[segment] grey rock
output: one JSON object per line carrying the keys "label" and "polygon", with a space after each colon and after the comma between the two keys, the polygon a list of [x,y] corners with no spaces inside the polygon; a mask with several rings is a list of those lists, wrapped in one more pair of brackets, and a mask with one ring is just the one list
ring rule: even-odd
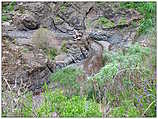
{"label": "grey rock", "polygon": [[38,29],[40,24],[38,20],[38,19],[35,18],[33,13],[27,12],[26,13],[21,15],[22,14],[15,15],[13,20],[14,24],[17,28],[19,30],[31,30]]}
{"label": "grey rock", "polygon": [[24,39],[22,38],[29,39],[31,38],[34,31],[26,31],[28,32],[24,31],[15,30],[13,31],[8,31],[8,35],[7,33],[8,36],[14,38],[15,39],[19,38],[17,39],[22,39],[20,38]]}
{"label": "grey rock", "polygon": [[89,32],[89,37],[96,40],[101,41],[106,41],[109,36],[107,34],[103,33],[95,32],[91,32],[90,34]]}
{"label": "grey rock", "polygon": [[106,41],[98,41],[101,45],[102,43],[102,45],[104,48],[104,50],[108,50],[108,49],[110,45],[110,43]]}
{"label": "grey rock", "polygon": [[121,43],[122,39],[123,39],[121,35],[116,33],[114,34],[109,38],[107,40],[110,44],[115,45]]}
{"label": "grey rock", "polygon": [[[19,9],[14,16],[14,20],[13,18],[14,23],[17,28],[17,29],[22,30],[33,30],[39,28],[39,27],[42,21],[44,23],[42,20],[47,17],[51,13],[51,9],[47,4],[47,3],[38,2],[36,3],[31,3],[33,2],[30,3],[20,4],[18,9]],[[45,21],[46,25],[48,25],[47,21],[46,23]]]}
{"label": "grey rock", "polygon": [[68,65],[69,64],[73,61],[71,57],[67,57],[64,61],[66,65],[67,64]]}

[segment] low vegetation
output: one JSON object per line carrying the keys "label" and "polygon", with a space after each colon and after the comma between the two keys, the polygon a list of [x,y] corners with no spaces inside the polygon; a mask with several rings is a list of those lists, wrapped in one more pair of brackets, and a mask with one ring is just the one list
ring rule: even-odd
{"label": "low vegetation", "polygon": [[107,58],[109,63],[102,68],[99,73],[92,77],[92,80],[95,80],[97,91],[104,94],[100,95],[100,100],[102,100],[102,95],[104,96],[105,94],[104,102],[106,98],[106,103],[109,103],[109,105],[114,108],[111,111],[109,116],[114,117],[128,117],[135,116],[139,117],[144,116],[151,117],[156,116],[156,84],[155,79],[150,79],[154,75],[152,71],[150,71],[150,68],[145,65],[146,63],[145,57],[148,57],[150,52],[149,48],[143,48],[137,44],[133,46],[132,46],[128,49],[127,50],[125,54],[123,54],[123,52],[111,54],[112,53],[105,53],[105,57]]}
{"label": "low vegetation", "polygon": [[[51,117],[53,113],[57,113],[61,117],[100,117],[103,115],[109,117],[143,117],[141,116],[150,117],[156,117],[156,83],[155,79],[152,79],[154,73],[145,65],[147,62],[145,57],[149,57],[150,49],[141,46],[136,44],[128,48],[124,53],[121,51],[117,53],[114,53],[107,51],[104,54],[104,60],[106,59],[106,63],[104,67],[95,76],[88,78],[89,82],[87,84],[91,85],[87,93],[83,96],[80,95],[80,86],[77,82],[77,77],[82,75],[84,73],[80,70],[75,68],[67,68],[58,71],[54,74],[52,74],[51,78],[54,83],[60,83],[61,87],[65,87],[59,90],[53,91],[45,84],[44,88],[45,92],[42,94],[44,98],[43,102],[39,108],[33,111],[31,106],[32,102],[28,103],[28,100],[25,105],[22,109],[21,113],[26,116]],[[75,93],[71,93],[73,89],[79,89]],[[64,90],[68,90],[67,94]],[[27,97],[31,100],[33,98]],[[107,109],[108,106],[111,109]],[[82,88],[87,88],[86,86]]]}
{"label": "low vegetation", "polygon": [[[14,7],[16,3],[14,2],[10,2],[9,4],[5,3],[7,4],[2,3],[4,4],[2,8],[2,13],[8,13],[14,10]],[[2,21],[8,21],[10,18],[6,15],[3,14],[2,17]]]}
{"label": "low vegetation", "polygon": [[58,54],[56,49],[54,48],[48,48],[50,49],[45,49],[44,51],[46,55],[47,55],[50,60],[54,60],[56,58],[54,57],[58,55],[56,54]]}
{"label": "low vegetation", "polygon": [[77,81],[77,77],[82,76],[80,75],[84,75],[83,74],[82,70],[81,70],[77,68],[69,67],[71,68],[65,68],[61,70],[59,70],[55,73],[51,75],[51,80],[55,83],[59,83],[60,87],[58,87],[64,89],[63,91],[65,92],[63,93],[69,96],[72,96],[70,95],[78,93],[80,89],[80,85]]}
{"label": "low vegetation", "polygon": [[99,107],[97,103],[91,100],[89,100],[87,101],[85,97],[75,96],[73,96],[70,98],[63,95],[62,91],[58,90],[57,90],[53,92],[52,91],[47,89],[45,93],[43,94],[44,98],[44,100],[42,104],[38,110],[37,108],[37,113],[38,117],[51,117],[53,112],[55,112],[61,117],[101,117],[101,112],[99,112]]}

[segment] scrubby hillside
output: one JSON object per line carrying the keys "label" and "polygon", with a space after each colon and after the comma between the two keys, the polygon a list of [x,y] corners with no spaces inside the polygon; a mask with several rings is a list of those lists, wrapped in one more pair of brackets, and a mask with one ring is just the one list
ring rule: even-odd
{"label": "scrubby hillside", "polygon": [[1,104],[2,110],[2,117],[156,117],[156,41],[156,2],[2,2],[2,88],[1,92],[2,100]]}

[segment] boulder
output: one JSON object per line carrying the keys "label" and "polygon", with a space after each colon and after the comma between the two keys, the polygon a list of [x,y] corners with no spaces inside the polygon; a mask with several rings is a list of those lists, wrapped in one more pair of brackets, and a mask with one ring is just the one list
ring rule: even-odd
{"label": "boulder", "polygon": [[14,16],[13,21],[18,30],[31,30],[38,29],[42,21],[44,23],[43,19],[47,17],[51,12],[51,8],[46,4],[48,3],[42,2],[44,3],[40,2],[30,2],[23,4],[24,3],[17,4],[16,8],[16,12]]}
{"label": "boulder", "polygon": [[18,30],[31,30],[38,29],[40,24],[38,20],[38,19],[35,18],[33,13],[28,12],[24,14],[18,14],[14,16],[13,20],[14,24]]}

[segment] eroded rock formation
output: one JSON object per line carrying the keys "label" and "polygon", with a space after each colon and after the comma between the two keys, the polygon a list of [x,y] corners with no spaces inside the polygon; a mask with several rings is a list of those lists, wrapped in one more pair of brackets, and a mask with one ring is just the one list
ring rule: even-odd
{"label": "eroded rock formation", "polygon": [[[127,47],[132,41],[136,35],[137,26],[135,27],[131,25],[132,22],[138,20],[142,17],[139,13],[132,9],[126,10],[120,8],[118,3],[91,2],[17,2],[15,6],[14,11],[10,13],[11,21],[2,23],[2,72],[3,82],[7,79],[9,84],[13,84],[13,88],[17,84],[21,82],[29,82],[30,86],[30,89],[34,90],[42,85],[44,81],[49,82],[49,74],[53,72],[57,69],[67,66],[73,63],[82,63],[85,58],[89,57],[90,51],[89,46],[97,52],[98,46],[93,42],[89,44],[88,38],[92,39],[98,42],[103,46],[104,50],[112,49],[116,49],[120,47]],[[42,51],[46,48],[53,48],[57,49],[58,53],[54,61],[50,60],[47,55]],[[83,35],[78,39],[75,33],[76,30]],[[61,50],[63,40],[64,42],[64,51]],[[88,61],[88,62],[93,60],[92,58]]]}

